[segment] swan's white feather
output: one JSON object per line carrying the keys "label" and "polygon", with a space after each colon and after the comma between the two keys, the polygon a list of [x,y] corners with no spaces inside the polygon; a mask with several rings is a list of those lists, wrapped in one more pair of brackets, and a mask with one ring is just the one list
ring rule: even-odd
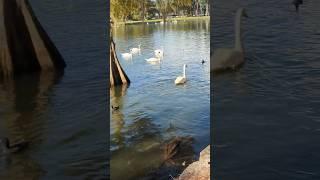
{"label": "swan's white feather", "polygon": [[212,55],[210,59],[211,61],[210,66],[210,70],[214,72],[226,70],[230,69],[234,70],[245,62],[244,55],[244,51],[242,46],[241,31],[241,17],[243,16],[247,16],[244,9],[243,8],[239,8],[236,14],[235,21],[235,31],[236,29],[235,38],[235,47],[233,48],[228,48],[218,49],[214,50],[214,54]]}
{"label": "swan's white feather", "polygon": [[178,76],[175,81],[176,86],[177,85],[180,84],[184,84],[185,83],[187,79],[186,78],[186,69],[187,65],[185,63],[183,66],[183,75],[182,76]]}
{"label": "swan's white feather", "polygon": [[164,50],[158,49],[154,51],[155,57],[162,58],[163,56],[163,51]]}
{"label": "swan's white feather", "polygon": [[157,63],[161,61],[160,58],[154,57],[146,59],[147,62],[152,63]]}
{"label": "swan's white feather", "polygon": [[131,48],[130,51],[132,51],[130,52],[134,54],[139,53],[140,49],[138,48]]}
{"label": "swan's white feather", "polygon": [[141,53],[141,49],[140,44],[138,48],[131,48],[130,51],[132,54],[136,54],[139,53],[140,54]]}
{"label": "swan's white feather", "polygon": [[132,54],[130,53],[123,53],[121,54],[124,59],[128,59],[132,58]]}
{"label": "swan's white feather", "polygon": [[212,72],[213,71],[217,71],[221,70],[234,69],[240,66],[244,61],[244,56],[243,52],[235,49],[220,48],[222,49],[217,49],[215,50],[213,55],[211,58],[211,64],[210,64]]}
{"label": "swan's white feather", "polygon": [[184,84],[186,81],[186,77],[180,76],[178,76],[175,81],[175,84]]}

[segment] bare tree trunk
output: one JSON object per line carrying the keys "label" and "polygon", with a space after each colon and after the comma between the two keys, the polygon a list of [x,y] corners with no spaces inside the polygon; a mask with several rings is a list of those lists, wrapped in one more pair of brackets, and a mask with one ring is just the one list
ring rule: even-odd
{"label": "bare tree trunk", "polygon": [[143,0],[142,7],[142,19],[143,17],[142,21],[146,20],[145,19],[145,8],[146,10],[145,5],[145,0]]}
{"label": "bare tree trunk", "polygon": [[0,70],[0,76],[4,75],[6,77],[19,73],[26,73],[44,71],[48,72],[53,71],[63,71],[66,65],[63,58],[41,25],[34,13],[31,6],[27,0],[0,0]]}
{"label": "bare tree trunk", "polygon": [[210,15],[209,6],[209,0],[206,4],[206,16],[209,16]]}
{"label": "bare tree trunk", "polygon": [[130,84],[130,80],[122,68],[118,59],[117,56],[115,48],[115,44],[111,36],[110,43],[110,57],[109,61],[110,65],[110,87],[125,84]]}
{"label": "bare tree trunk", "polygon": [[167,12],[163,12],[165,13],[162,13],[163,17],[163,21],[165,24],[167,16]]}
{"label": "bare tree trunk", "polygon": [[195,1],[196,5],[196,9],[195,14],[197,17],[199,14],[199,4],[198,0]]}

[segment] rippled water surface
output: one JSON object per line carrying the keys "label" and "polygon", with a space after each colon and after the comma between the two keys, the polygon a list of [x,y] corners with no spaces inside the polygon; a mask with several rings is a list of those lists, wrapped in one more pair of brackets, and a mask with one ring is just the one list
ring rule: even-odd
{"label": "rippled water surface", "polygon": [[[195,154],[199,154],[200,150],[204,148],[208,145],[210,140],[209,95],[210,91],[209,58],[210,43],[209,28],[209,19],[201,20],[181,22],[174,24],[163,25],[159,24],[141,24],[118,27],[113,30],[116,47],[120,62],[132,82],[129,88],[124,88],[111,89],[111,104],[115,106],[120,106],[119,110],[111,112],[111,177],[115,179],[125,179],[142,178],[152,171],[157,169],[162,162],[162,152],[160,148],[163,141],[175,136],[191,136],[195,138],[194,148]],[[153,56],[153,50],[162,48],[164,51],[164,58],[161,64],[149,64],[144,60]],[[135,55],[132,60],[126,60],[122,58],[120,54],[129,51],[129,48],[137,47],[141,42],[141,56]],[[175,78],[182,74],[182,70],[183,64],[187,64],[187,68],[186,72],[188,81],[185,85],[177,86],[174,83]],[[204,65],[200,64],[202,59],[207,61]]]}
{"label": "rippled water surface", "polygon": [[216,179],[232,180],[251,179],[320,179],[320,173],[320,120],[320,61],[319,57],[320,47],[320,2],[316,0],[305,0],[298,15],[290,1],[279,1],[275,0],[265,1],[216,0],[214,6],[214,23],[212,29],[212,44],[214,48],[232,46],[234,34],[233,26],[235,10],[239,7],[245,7],[249,16],[243,23],[245,40],[246,64],[237,72],[223,74],[212,77],[214,100],[214,139],[216,147],[215,158],[215,173]]}
{"label": "rippled water surface", "polygon": [[30,2],[38,18],[60,51],[67,64],[64,74],[60,76],[50,74],[28,75],[0,83],[0,136],[7,136],[13,141],[24,139],[30,142],[28,148],[21,153],[8,156],[0,156],[0,179],[106,179],[107,153],[107,109],[106,96],[107,74],[106,70],[107,64],[105,30],[106,32],[106,2],[97,0],[91,1],[80,0],[76,1],[70,0],[45,0],[41,1],[31,0]]}

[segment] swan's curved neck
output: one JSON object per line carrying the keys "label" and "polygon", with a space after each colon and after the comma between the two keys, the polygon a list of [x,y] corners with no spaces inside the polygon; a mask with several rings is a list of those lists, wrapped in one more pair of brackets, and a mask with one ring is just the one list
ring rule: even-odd
{"label": "swan's curved neck", "polygon": [[186,77],[186,66],[183,66],[183,77]]}
{"label": "swan's curved neck", "polygon": [[235,49],[242,51],[243,49],[242,43],[242,39],[240,38],[242,38],[241,23],[242,11],[238,11],[235,18]]}

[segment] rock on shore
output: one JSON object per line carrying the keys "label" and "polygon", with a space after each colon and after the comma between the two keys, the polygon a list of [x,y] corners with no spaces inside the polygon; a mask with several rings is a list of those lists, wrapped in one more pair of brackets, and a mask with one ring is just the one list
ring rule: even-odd
{"label": "rock on shore", "polygon": [[179,178],[175,179],[178,180],[210,180],[210,145],[208,145],[205,149],[200,152],[200,157],[198,161],[194,162],[187,167],[182,173]]}

